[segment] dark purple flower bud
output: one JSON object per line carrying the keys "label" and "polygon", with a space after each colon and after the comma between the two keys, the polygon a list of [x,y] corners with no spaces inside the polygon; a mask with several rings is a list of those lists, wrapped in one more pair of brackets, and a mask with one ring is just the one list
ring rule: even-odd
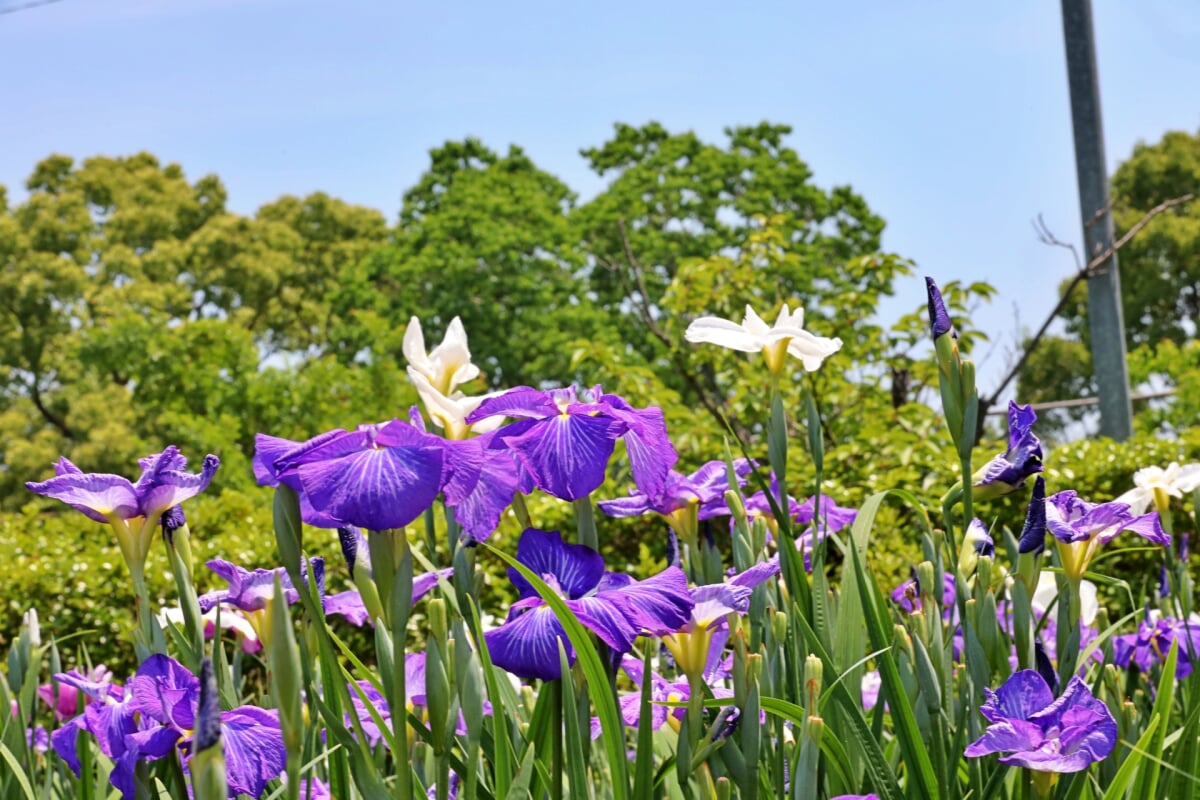
{"label": "dark purple flower bud", "polygon": [[184,513],[180,505],[175,505],[170,508],[162,515],[160,520],[164,538],[173,543],[174,532],[187,524]]}
{"label": "dark purple flower bud", "polygon": [[353,577],[357,557],[360,535],[357,528],[353,526],[343,526],[338,528],[339,543],[350,573]]}
{"label": "dark purple flower bud", "polygon": [[211,660],[206,657],[201,662],[198,706],[196,714],[196,727],[194,733],[194,748],[196,752],[204,751],[220,743],[221,735],[221,724],[219,696]]}
{"label": "dark purple flower bud", "polygon": [[1167,566],[1165,563],[1160,565],[1159,585],[1159,596],[1163,598],[1170,596],[1170,589]]}
{"label": "dark purple flower bud", "polygon": [[1036,670],[1042,677],[1050,688],[1053,694],[1057,694],[1060,685],[1058,676],[1046,651],[1045,647],[1040,638],[1035,640],[1035,662]]}
{"label": "dark purple flower bud", "polygon": [[935,340],[949,332],[956,338],[958,338],[937,285],[931,277],[925,277],[928,302],[928,313],[931,327],[932,335]]}
{"label": "dark purple flower bud", "polygon": [[1046,524],[1045,483],[1044,478],[1039,475],[1036,479],[1025,523],[1020,537],[1018,549],[1020,553],[1040,554],[1044,550],[1045,544]]}
{"label": "dark purple flower bud", "polygon": [[1190,554],[1189,547],[1189,533],[1185,532],[1180,535],[1179,556],[1184,563],[1188,562]]}
{"label": "dark purple flower bud", "polygon": [[680,554],[677,535],[673,529],[668,528],[667,537],[667,544],[666,561],[668,566],[681,566]]}

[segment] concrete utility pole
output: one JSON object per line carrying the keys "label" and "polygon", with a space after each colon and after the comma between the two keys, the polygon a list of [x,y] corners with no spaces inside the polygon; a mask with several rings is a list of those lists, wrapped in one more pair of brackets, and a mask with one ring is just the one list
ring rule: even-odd
{"label": "concrete utility pole", "polygon": [[[1107,250],[1113,244],[1113,225],[1110,209],[1090,0],[1062,0],[1062,8],[1079,192],[1085,249],[1085,263]],[[1100,434],[1121,441],[1132,435],[1132,415],[1126,358],[1123,317],[1117,256],[1115,252],[1087,279],[1089,323],[1093,366],[1096,377],[1101,418]]]}

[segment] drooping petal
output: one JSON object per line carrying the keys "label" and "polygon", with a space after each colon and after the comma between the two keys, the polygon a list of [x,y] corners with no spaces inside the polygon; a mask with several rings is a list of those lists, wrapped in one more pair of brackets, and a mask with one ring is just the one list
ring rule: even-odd
{"label": "drooping petal", "polygon": [[354,626],[359,627],[370,621],[370,615],[363,602],[361,594],[356,590],[351,589],[335,594],[322,597],[323,609],[326,615],[337,615],[341,616]]}
{"label": "drooping petal", "polygon": [[410,439],[420,435],[425,441],[417,445],[387,446],[382,432],[372,440],[370,433],[354,432],[310,451],[296,467],[302,488],[315,509],[344,522],[372,530],[402,528],[422,514],[433,502],[443,485],[444,449],[435,437],[421,434],[406,423],[398,424],[414,432]]}
{"label": "drooping petal", "polygon": [[242,706],[221,714],[221,725],[225,754],[227,778],[231,791],[257,797],[261,796],[268,782],[280,776],[286,768],[286,752],[276,712],[252,706]]}
{"label": "drooping petal", "polygon": [[530,679],[554,680],[562,676],[559,656],[559,644],[560,640],[567,656],[568,664],[574,664],[575,652],[555,614],[548,606],[539,605],[511,619],[499,627],[484,634],[494,664],[519,677]]}
{"label": "drooping petal", "polygon": [[578,414],[559,414],[535,423],[523,434],[514,437],[504,436],[504,429],[498,432],[542,490],[562,500],[573,500],[587,496],[604,482],[607,465],[615,447],[615,440],[625,426],[611,418]]}
{"label": "drooping petal", "polygon": [[840,338],[830,338],[817,336],[808,331],[800,330],[789,331],[790,335],[787,347],[788,354],[800,360],[806,372],[814,372],[820,369],[825,359],[837,353],[844,344]]}
{"label": "drooping petal", "polygon": [[52,732],[50,739],[52,747],[74,773],[79,777],[81,770],[81,766],[76,746],[78,733],[82,730],[87,730],[84,715],[80,714]]}
{"label": "drooping petal", "polygon": [[[752,353],[759,352],[763,346],[762,335],[768,327],[761,320],[763,332],[758,333],[752,332],[744,325],[740,325],[731,321],[713,316],[702,316],[691,322],[685,332],[685,340],[691,343],[700,343],[713,344],[738,351]],[[752,314],[757,319],[752,309],[747,306],[747,320]]]}
{"label": "drooping petal", "polygon": [[100,473],[66,473],[42,482],[26,482],[26,488],[34,493],[62,501],[94,520],[106,524],[110,515],[119,519],[130,519],[140,515],[138,498],[132,482],[122,476]]}
{"label": "drooping petal", "polygon": [[745,614],[748,609],[752,589],[744,586],[736,586],[724,583],[696,587],[692,592],[694,606],[692,620],[695,625],[711,626],[720,623],[731,613]]}
{"label": "drooping petal", "polygon": [[424,573],[414,578],[412,592],[412,601],[414,604],[431,591],[438,586],[439,578],[448,580],[453,576],[454,568],[443,569]]}
{"label": "drooping petal", "polygon": [[[523,532],[518,543],[516,558],[523,565],[540,576],[552,575],[567,597],[580,597],[596,588],[604,574],[603,558],[595,551],[584,545],[565,543],[558,531],[544,531],[529,527]],[[538,592],[515,569],[509,568],[508,573],[521,598],[536,597]]]}
{"label": "drooping petal", "polygon": [[982,736],[966,748],[965,755],[969,757],[976,757],[1000,752],[1019,751],[1031,751],[1041,747],[1045,738],[1039,725],[1018,719],[1004,719],[988,727]]}

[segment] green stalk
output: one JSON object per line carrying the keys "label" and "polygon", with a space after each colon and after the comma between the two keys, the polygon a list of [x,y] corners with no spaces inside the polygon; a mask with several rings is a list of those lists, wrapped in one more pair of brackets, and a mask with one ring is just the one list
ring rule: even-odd
{"label": "green stalk", "polygon": [[551,786],[551,800],[563,800],[563,776],[565,771],[563,745],[563,680],[552,680],[550,684],[552,695],[552,763]]}

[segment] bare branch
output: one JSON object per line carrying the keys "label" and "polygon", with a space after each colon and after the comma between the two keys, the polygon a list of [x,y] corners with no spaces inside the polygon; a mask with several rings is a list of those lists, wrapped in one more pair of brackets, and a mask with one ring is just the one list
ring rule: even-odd
{"label": "bare branch", "polygon": [[[1157,215],[1169,209],[1192,201],[1196,197],[1189,193],[1184,195],[1164,201],[1151,209],[1120,238],[1081,267],[1071,281],[1053,309],[1024,349],[1023,353],[998,386],[987,398],[981,399],[980,420],[998,402],[999,397],[1019,372],[1046,333],[1050,325],[1066,306],[1072,292],[1079,283],[1092,276],[1151,221]],[[1075,247],[1058,239],[1048,228],[1040,213],[1034,225],[1040,241],[1048,245],[1063,247],[1072,251],[1075,256],[1076,265],[1079,266],[1080,260]]]}
{"label": "bare branch", "polygon": [[[1032,408],[1036,411],[1093,406],[1099,403],[1099,397],[1085,397],[1031,404]],[[1135,394],[1130,397],[1134,401],[1159,399],[1171,396],[1177,393],[1175,389]],[[1007,410],[1001,409],[987,411],[988,415],[999,416],[1007,414]]]}

